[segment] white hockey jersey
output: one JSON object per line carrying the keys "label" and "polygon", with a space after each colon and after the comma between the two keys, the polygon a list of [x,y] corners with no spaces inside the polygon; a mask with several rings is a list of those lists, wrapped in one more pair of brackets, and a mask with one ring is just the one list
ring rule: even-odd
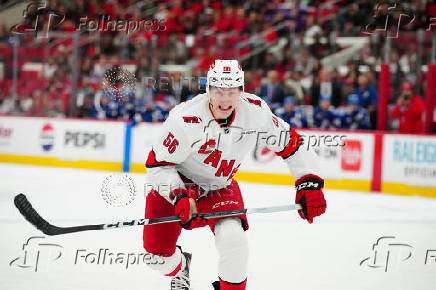
{"label": "white hockey jersey", "polygon": [[170,193],[177,188],[185,188],[181,176],[191,181],[206,191],[214,190],[228,186],[239,168],[247,153],[257,146],[262,148],[266,146],[282,157],[287,164],[292,175],[297,179],[307,174],[319,174],[316,165],[316,154],[306,148],[300,148],[302,141],[300,135],[285,122],[273,114],[267,104],[259,97],[244,92],[241,96],[230,123],[223,127],[216,121],[210,108],[207,94],[201,94],[173,108],[164,124],[160,134],[156,139],[149,154],[146,164],[147,172],[147,191],[152,188],[171,202]]}

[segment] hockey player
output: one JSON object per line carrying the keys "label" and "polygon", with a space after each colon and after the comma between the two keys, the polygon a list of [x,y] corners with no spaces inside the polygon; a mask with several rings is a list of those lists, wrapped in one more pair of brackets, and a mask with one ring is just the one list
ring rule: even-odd
{"label": "hockey player", "polygon": [[182,222],[145,226],[143,233],[144,248],[147,252],[158,256],[164,262],[148,265],[164,274],[172,277],[171,290],[190,290],[189,269],[191,254],[184,252],[176,244],[182,229],[189,230],[200,227],[209,226],[215,236],[215,243],[219,254],[218,271],[219,280],[213,283],[215,289],[228,290],[246,290],[248,249],[246,231],[249,227],[246,215],[206,220],[193,214],[200,212],[215,212],[245,208],[238,184],[233,178],[246,154],[253,146],[267,146],[285,161],[291,173],[296,179],[296,195],[295,202],[302,204],[303,208],[299,213],[301,217],[311,223],[315,217],[325,213],[326,204],[322,190],[324,182],[316,168],[316,157],[312,150],[303,149],[301,136],[284,121],[274,115],[264,101],[258,97],[244,92],[244,73],[236,60],[215,60],[207,74],[206,93],[198,95],[191,100],[180,104],[171,111],[148,156],[146,163],[148,184],[151,188],[146,197],[145,218],[151,218],[178,215]]}

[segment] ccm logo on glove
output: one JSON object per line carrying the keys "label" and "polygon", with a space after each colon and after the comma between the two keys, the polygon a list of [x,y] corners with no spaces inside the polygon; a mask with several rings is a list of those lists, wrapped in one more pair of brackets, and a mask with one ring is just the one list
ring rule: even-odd
{"label": "ccm logo on glove", "polygon": [[309,174],[304,176],[297,180],[295,184],[297,192],[295,202],[302,206],[302,210],[299,210],[298,212],[301,218],[306,219],[309,223],[313,223],[313,218],[322,215],[326,210],[326,201],[323,194],[322,189],[324,185],[324,180],[316,175]]}
{"label": "ccm logo on glove", "polygon": [[303,189],[319,189],[320,184],[319,183],[315,183],[310,181],[308,182],[304,182],[297,186],[296,185],[296,190],[299,191]]}

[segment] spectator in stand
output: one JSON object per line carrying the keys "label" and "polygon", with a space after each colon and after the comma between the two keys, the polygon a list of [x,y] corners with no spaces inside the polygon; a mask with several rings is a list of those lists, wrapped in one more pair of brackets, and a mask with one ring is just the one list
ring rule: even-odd
{"label": "spectator in stand", "polygon": [[284,90],[282,86],[279,82],[278,79],[278,75],[277,71],[273,70],[269,70],[267,74],[267,83],[262,85],[260,91],[260,96],[262,97],[266,96],[270,98],[272,103],[276,103],[283,104],[284,94]]}
{"label": "spectator in stand", "polygon": [[304,89],[301,83],[302,77],[302,72],[297,70],[292,72],[289,71],[284,74],[284,79],[285,93],[289,95],[294,95],[296,105],[300,105],[304,103]]}
{"label": "spectator in stand", "polygon": [[168,91],[167,93],[171,95],[175,98],[176,103],[180,103],[186,100],[186,97],[190,94],[190,90],[189,83],[187,83],[187,78],[183,77],[182,73],[180,72],[175,72],[170,74],[168,87]]}
{"label": "spectator in stand", "polygon": [[102,92],[98,92],[96,95],[96,101],[94,110],[92,114],[92,117],[100,119],[117,119],[119,116],[119,108],[118,103],[115,99],[115,95],[112,92],[108,91],[104,91]]}
{"label": "spectator in stand", "polygon": [[235,31],[240,32],[244,31],[244,30],[248,23],[248,20],[246,16],[245,17],[245,12],[243,8],[238,8],[236,14],[236,19],[233,24],[232,26],[232,30]]}
{"label": "spectator in stand", "polygon": [[66,116],[65,103],[60,99],[55,99],[50,109],[47,114],[50,117],[64,117]]}
{"label": "spectator in stand", "polygon": [[336,76],[336,72],[333,79],[332,72],[327,69],[321,69],[319,73],[319,81],[314,82],[312,89],[312,96],[311,103],[314,107],[319,103],[319,95],[330,96],[332,105],[336,107],[342,103],[342,84]]}
{"label": "spectator in stand", "polygon": [[6,24],[2,23],[0,25],[0,47],[2,46],[1,42],[6,42],[8,40],[9,34],[9,30],[7,28]]}
{"label": "spectator in stand", "polygon": [[302,47],[301,54],[301,55],[298,59],[297,57],[296,66],[295,65],[297,71],[298,70],[302,71],[304,77],[310,75],[313,70],[315,59],[310,53],[308,49],[306,47]]}
{"label": "spectator in stand", "polygon": [[118,110],[119,112],[119,118],[126,120],[133,120],[136,112],[135,109],[135,96],[134,92],[129,90],[122,95],[120,100],[118,104],[119,106]]}
{"label": "spectator in stand", "polygon": [[371,124],[371,128],[374,129],[376,128],[376,113],[377,97],[377,93],[376,88],[369,83],[368,75],[364,74],[360,74],[358,78],[358,87],[354,89],[353,93],[358,95],[359,97],[360,106],[364,108],[368,111],[370,118]]}
{"label": "spectator in stand", "polygon": [[317,18],[314,17],[316,16],[310,15],[306,18],[306,28],[305,37],[307,38],[311,38],[315,37],[315,35],[323,33],[322,28],[318,25]]}
{"label": "spectator in stand", "polygon": [[84,96],[82,105],[78,107],[78,117],[87,118],[93,117],[92,116],[92,114],[95,109],[94,106],[94,99],[93,95],[89,94],[88,94]]}
{"label": "spectator in stand", "polygon": [[155,121],[153,115],[155,115],[155,113],[154,106],[152,102],[147,102],[145,106],[145,110],[141,111],[141,115],[142,121],[147,122],[153,122]]}
{"label": "spectator in stand", "polygon": [[43,70],[45,79],[46,78],[52,78],[55,73],[57,69],[57,65],[56,65],[54,57],[50,57],[47,63],[45,65],[44,63],[44,68]]}
{"label": "spectator in stand", "polygon": [[229,5],[224,9],[223,14],[221,10],[217,13],[215,13],[215,20],[214,29],[218,32],[230,31],[232,29],[233,25],[235,22],[235,14],[234,9],[233,7]]}
{"label": "spectator in stand", "polygon": [[292,55],[291,49],[289,47],[285,47],[284,51],[284,55],[282,60],[278,63],[277,69],[280,73],[284,74],[283,73],[291,71],[295,65],[295,61]]}
{"label": "spectator in stand", "polygon": [[135,74],[135,78],[139,81],[147,81],[147,77],[151,77],[151,75],[150,62],[148,57],[143,57],[139,59],[139,64],[136,69]]}
{"label": "spectator in stand", "polygon": [[369,116],[366,110],[360,107],[359,100],[359,96],[355,94],[348,95],[348,105],[344,114],[343,119],[343,126],[344,128],[356,130],[357,129],[362,129],[366,130],[370,129],[370,121]]}
{"label": "spectator in stand", "polygon": [[266,53],[265,58],[262,63],[261,66],[262,67],[264,71],[276,71],[278,64],[278,62],[275,56],[271,53]]}
{"label": "spectator in stand", "polygon": [[184,90],[182,90],[182,97],[181,102],[186,101],[191,99],[200,93],[200,79],[197,77],[193,78],[191,78],[188,83],[188,87]]}
{"label": "spectator in stand", "polygon": [[156,115],[153,115],[153,121],[162,122],[164,122],[168,116],[170,111],[174,106],[176,102],[175,103],[175,99],[171,96],[169,95],[165,97],[163,101],[157,102],[155,106],[155,111]]}
{"label": "spectator in stand", "polygon": [[331,129],[341,128],[341,117],[331,105],[331,100],[330,96],[326,95],[321,95],[319,101],[319,106],[316,107],[313,112],[312,123],[314,128]]}
{"label": "spectator in stand", "polygon": [[151,98],[144,96],[145,97],[137,98],[135,100],[135,115],[133,119],[135,123],[143,121],[146,122],[153,122],[154,104]]}
{"label": "spectator in stand", "polygon": [[423,122],[422,118],[424,111],[424,103],[422,99],[417,95],[413,95],[413,85],[410,83],[403,83],[401,87],[401,93],[397,100],[396,104],[393,109],[390,116],[394,119],[399,119],[399,132],[409,133],[412,132],[423,132]]}
{"label": "spectator in stand", "polygon": [[320,39],[321,38],[321,34],[320,33],[316,33],[313,37],[313,41],[314,41],[308,48],[312,56],[313,56],[317,59],[322,59],[327,53],[327,45],[323,44]]}
{"label": "spectator in stand", "polygon": [[358,35],[358,31],[357,27],[359,26],[355,26],[352,20],[348,19],[349,20],[346,20],[343,28],[341,34],[340,32],[341,37],[350,37]]}
{"label": "spectator in stand", "polygon": [[349,77],[344,80],[342,88],[342,96],[348,96],[352,94],[353,94],[354,88],[354,82],[352,78],[350,77]]}
{"label": "spectator in stand", "polygon": [[0,108],[0,113],[7,114],[16,114],[17,112],[17,106],[16,108],[17,103],[17,99],[15,98],[11,95],[12,96],[7,97],[4,99]]}
{"label": "spectator in stand", "polygon": [[299,107],[295,107],[295,104],[293,96],[289,96],[284,99],[284,106],[281,111],[283,112],[281,112],[277,111],[277,115],[285,121],[293,128],[306,128],[308,124],[307,119],[303,111]]}
{"label": "spectator in stand", "polygon": [[[31,94],[27,94],[20,102],[20,107],[23,114],[27,115],[31,115],[32,113],[32,109],[34,105],[34,100],[32,95]],[[36,90],[35,93],[39,91],[37,90]]]}

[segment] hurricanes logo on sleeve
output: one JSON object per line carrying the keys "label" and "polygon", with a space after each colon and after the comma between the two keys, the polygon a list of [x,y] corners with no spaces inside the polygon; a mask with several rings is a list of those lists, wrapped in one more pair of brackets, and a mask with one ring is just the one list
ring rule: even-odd
{"label": "hurricanes logo on sleeve", "polygon": [[200,123],[201,120],[202,119],[196,116],[183,116],[183,119],[185,123]]}
{"label": "hurricanes logo on sleeve", "polygon": [[256,100],[249,98],[247,98],[248,102],[250,103],[258,106],[261,107],[261,102],[260,100]]}

